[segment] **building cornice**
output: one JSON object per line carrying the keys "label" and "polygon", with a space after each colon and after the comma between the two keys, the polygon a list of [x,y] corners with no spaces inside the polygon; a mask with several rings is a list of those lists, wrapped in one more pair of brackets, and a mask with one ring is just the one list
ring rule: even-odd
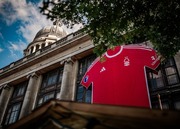
{"label": "building cornice", "polygon": [[35,52],[30,55],[26,56],[15,62],[13,62],[9,65],[5,67],[0,70],[0,79],[2,79],[12,74],[13,73],[20,71],[37,63],[38,62],[45,60],[50,57],[54,56],[54,55],[66,50],[70,48],[71,47],[84,42],[91,39],[89,35],[80,31],[78,31],[76,32],[71,34],[61,39],[46,47],[40,50]]}

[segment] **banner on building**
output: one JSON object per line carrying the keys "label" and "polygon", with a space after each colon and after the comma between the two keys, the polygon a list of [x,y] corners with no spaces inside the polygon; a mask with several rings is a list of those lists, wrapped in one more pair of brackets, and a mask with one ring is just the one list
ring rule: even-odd
{"label": "banner on building", "polygon": [[156,51],[149,47],[140,45],[124,45],[122,46],[117,46],[113,49],[109,49],[102,57],[105,61],[101,61],[99,57],[91,64],[87,71],[82,79],[81,84],[87,88],[92,84],[92,103],[117,105],[126,106],[147,107],[151,107],[149,91],[146,76],[146,67],[147,67],[153,70],[157,68],[160,63],[160,61],[156,53]]}

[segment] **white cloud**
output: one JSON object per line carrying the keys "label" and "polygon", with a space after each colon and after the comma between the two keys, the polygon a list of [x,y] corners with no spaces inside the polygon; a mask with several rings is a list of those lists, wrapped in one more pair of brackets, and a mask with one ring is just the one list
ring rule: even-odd
{"label": "white cloud", "polygon": [[10,46],[9,47],[8,46],[9,50],[15,51],[19,51],[24,52],[22,51],[26,48],[26,44],[21,41],[15,43],[9,42]]}
{"label": "white cloud", "polygon": [[1,1],[0,4],[0,14],[4,17],[4,21],[5,21],[7,25],[11,25],[12,24],[18,20],[24,20],[24,18],[25,18],[30,14],[26,13],[28,12],[23,10],[27,10],[27,6],[28,8],[26,1],[27,0],[4,0],[6,1]]}
{"label": "white cloud", "polygon": [[[43,27],[48,25],[52,25],[52,21],[48,20],[47,20],[46,16],[41,14],[39,8],[40,7],[42,6],[42,1],[41,1],[36,5],[30,2],[27,3],[26,0],[8,0],[4,1],[1,1],[0,4],[0,14],[1,14],[5,17],[4,21],[5,20],[7,25],[10,25],[19,20],[20,22],[21,20],[21,24],[17,32],[18,33],[24,37],[29,44],[33,39],[38,31],[43,28]],[[66,32],[71,33],[77,30],[82,27],[82,24],[77,24],[79,25],[75,25],[72,29],[67,29],[64,25],[63,28]],[[7,4],[11,5],[12,8],[8,9],[4,9],[3,10],[2,5],[6,5],[4,4],[9,5]]]}
{"label": "white cloud", "polygon": [[[34,38],[37,32],[45,26],[50,25],[52,25],[52,21],[48,20],[47,20],[46,16],[42,15],[40,12],[39,7],[42,6],[42,1],[40,0],[40,2],[36,5],[31,2],[26,3],[28,2],[25,0],[8,0],[4,1],[0,1],[0,14],[3,15],[5,21],[8,26],[9,24],[9,26],[17,21],[20,21],[21,23],[17,31],[16,32],[24,38],[27,42],[28,45]],[[68,29],[64,26],[63,25],[63,29],[69,33],[71,33],[82,27],[82,26],[80,23],[79,25],[75,25],[74,28],[70,29]],[[8,5],[8,9],[7,7]]]}
{"label": "white cloud", "polygon": [[21,53],[21,56],[23,54],[23,50],[26,48],[26,44],[20,40],[20,41],[14,43],[10,42],[9,43],[8,50],[10,51],[10,55],[9,56],[14,58],[15,59],[19,59],[19,54],[17,53]]}
{"label": "white cloud", "polygon": [[[5,51],[6,51],[10,52],[9,57],[13,58],[15,60],[21,58],[23,54],[23,50],[28,46],[26,45],[32,42],[37,32],[41,29],[46,26],[52,25],[52,21],[48,20],[47,20],[46,16],[42,15],[40,12],[39,7],[42,6],[42,0],[37,4],[35,4],[29,1],[28,3],[26,0],[0,0],[0,15],[2,16],[1,21],[5,22],[7,26],[16,25],[17,21],[19,24],[20,25],[16,27],[16,36],[17,38],[22,37],[27,41],[23,42],[25,40],[18,39],[14,42],[15,41],[10,41],[9,39],[5,39],[5,35],[3,38],[3,32],[0,32],[0,39],[2,39],[5,45],[5,49],[0,48],[0,52]],[[76,26],[72,29],[67,29],[64,25],[63,28],[69,33],[71,33],[77,30],[81,25],[74,25]],[[15,34],[13,34],[14,36],[15,38]]]}
{"label": "white cloud", "polygon": [[[9,26],[17,21],[20,21],[21,23],[18,30],[17,31],[18,34],[22,35],[22,37],[24,37],[28,44],[29,43],[33,40],[33,39],[35,35],[39,30],[45,26],[49,25],[53,25],[51,21],[46,19],[46,16],[42,15],[39,11],[40,2],[38,5],[36,5],[30,2],[27,3],[26,0],[7,0],[5,1],[1,1],[0,4],[0,14],[3,16],[6,23]],[[5,7],[9,5],[9,9],[5,8]]]}
{"label": "white cloud", "polygon": [[2,50],[4,49],[0,48],[0,52],[4,51]]}
{"label": "white cloud", "polygon": [[0,33],[0,38],[3,39],[4,39],[4,38],[1,32]]}

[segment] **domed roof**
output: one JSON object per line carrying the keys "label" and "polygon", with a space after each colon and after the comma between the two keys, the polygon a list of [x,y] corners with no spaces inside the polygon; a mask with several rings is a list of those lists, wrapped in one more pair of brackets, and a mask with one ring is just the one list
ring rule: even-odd
{"label": "domed roof", "polygon": [[51,26],[47,26],[38,31],[38,32],[33,40],[30,44],[29,43],[27,47],[24,51],[24,55],[26,56],[32,53],[33,53],[38,50],[53,43],[67,35],[66,31],[62,29],[60,22],[56,21],[55,25]]}
{"label": "domed roof", "polygon": [[58,38],[60,38],[67,34],[60,26],[54,25],[52,26],[47,26],[41,29],[36,35],[33,41],[35,41],[39,39],[41,37],[47,37],[49,35],[53,35],[57,37]]}

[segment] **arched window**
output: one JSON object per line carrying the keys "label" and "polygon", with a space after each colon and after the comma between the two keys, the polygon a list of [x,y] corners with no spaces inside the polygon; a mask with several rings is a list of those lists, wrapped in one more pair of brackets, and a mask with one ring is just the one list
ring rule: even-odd
{"label": "arched window", "polygon": [[36,46],[36,51],[40,49],[40,45],[38,43]]}
{"label": "arched window", "polygon": [[45,43],[42,43],[41,48],[44,48],[45,47]]}

